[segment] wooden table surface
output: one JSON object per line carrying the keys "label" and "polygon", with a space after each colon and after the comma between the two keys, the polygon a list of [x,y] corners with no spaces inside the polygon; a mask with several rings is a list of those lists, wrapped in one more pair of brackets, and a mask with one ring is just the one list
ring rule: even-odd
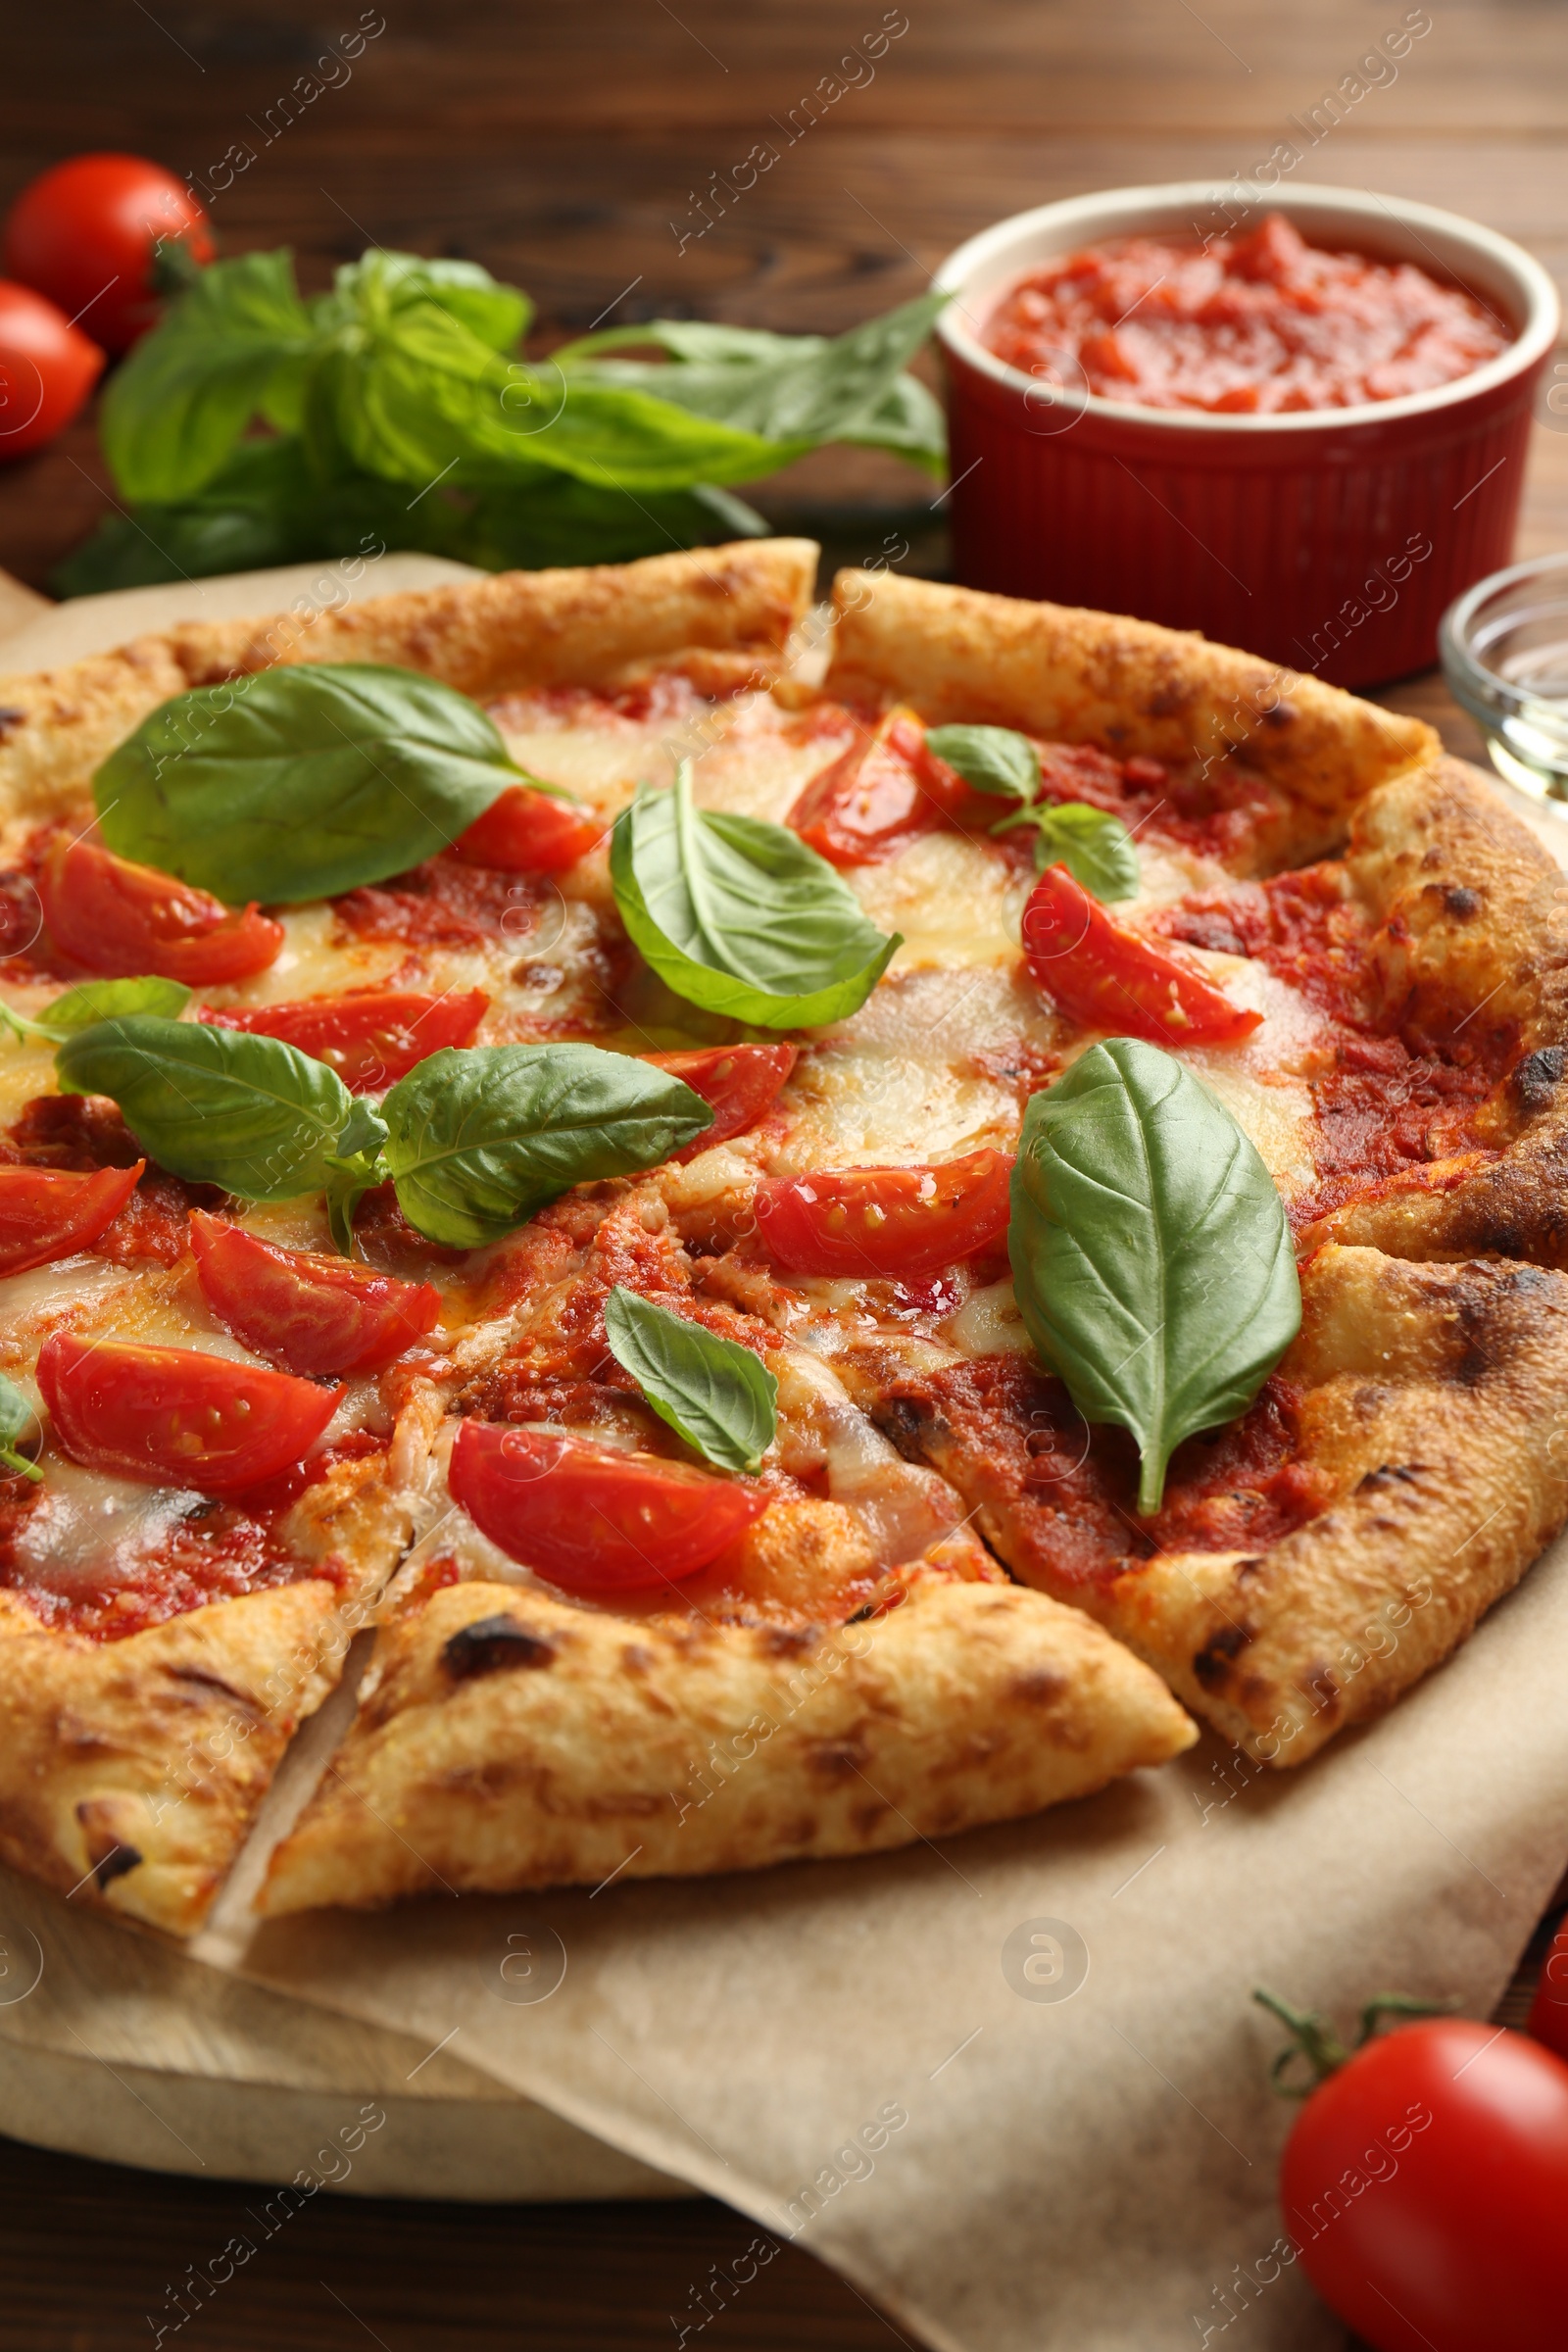
{"label": "wooden table surface", "polygon": [[[1294,175],[1444,203],[1517,238],[1568,279],[1568,13],[1523,0],[1453,0],[1429,14],[1397,0],[1331,0],[1290,11],[1274,0],[615,0],[548,9],[516,0],[384,0],[384,7],[83,0],[11,13],[0,92],[0,205],[46,164],[86,147],[132,149],[217,189],[231,149],[252,155],[211,207],[225,251],[293,244],[309,289],[369,243],[472,258],[536,297],[542,345],[599,321],[682,314],[799,331],[841,329],[922,289],[948,250],[995,218],[1060,195],[1137,181],[1244,174],[1298,128],[1327,91],[1360,88]],[[344,2352],[371,2341],[387,2352],[633,2352],[677,2340],[695,2289],[747,2243],[752,2226],[715,2204],[473,2208],[347,2200],[315,2204],[179,2330],[180,2352]],[[172,2286],[244,2224],[245,2188],[129,2174],[0,2142],[0,2340],[9,2352],[96,2352],[152,2341]],[[906,532],[920,569],[942,569],[941,523],[929,484],[889,459],[821,454],[751,497],[784,526],[815,529],[842,555],[874,551],[892,527]],[[822,2352],[875,2352],[907,2340],[832,2274],[791,2250],[701,2335],[707,2352],[754,2352],[809,2341]],[[107,503],[90,418],[43,454],[0,472],[0,565],[39,587]],[[1522,549],[1568,546],[1568,416],[1538,432]],[[359,25],[371,35],[348,73],[280,130],[281,101],[332,41]],[[1431,675],[1385,697],[1437,720],[1454,749],[1474,755],[1475,739]],[[760,140],[781,149],[776,165],[724,213],[697,201]],[[791,142],[791,111],[834,70],[858,84]],[[1387,63],[1347,83],[1370,49],[1400,24],[1423,24],[1392,79]],[[891,38],[873,68],[862,44],[881,27]]]}

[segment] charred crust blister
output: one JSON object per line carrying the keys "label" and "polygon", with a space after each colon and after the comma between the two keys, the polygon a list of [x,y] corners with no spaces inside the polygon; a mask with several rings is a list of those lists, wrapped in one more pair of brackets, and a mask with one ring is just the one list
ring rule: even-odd
{"label": "charred crust blister", "polygon": [[550,1666],[557,1656],[556,1642],[531,1631],[507,1614],[497,1614],[471,1622],[450,1637],[442,1647],[442,1662],[451,1679],[461,1682],[500,1671],[517,1668],[538,1669]]}
{"label": "charred crust blister", "polygon": [[1457,922],[1468,922],[1480,911],[1483,902],[1481,893],[1466,885],[1451,885],[1444,891],[1444,903],[1446,913]]}
{"label": "charred crust blister", "polygon": [[1551,1106],[1568,1062],[1568,1051],[1559,1045],[1539,1048],[1524,1057],[1513,1072],[1510,1085],[1519,1108],[1526,1115],[1536,1115]]}
{"label": "charred crust blister", "polygon": [[25,723],[27,714],[24,710],[12,707],[0,707],[0,744],[4,743]]}
{"label": "charred crust blister", "polygon": [[1237,1656],[1254,1638],[1253,1628],[1235,1624],[1220,1628],[1194,1656],[1193,1671],[1202,1688],[1213,1692],[1222,1690],[1230,1678],[1231,1670]]}
{"label": "charred crust blister", "polygon": [[1392,1465],[1385,1464],[1364,1473],[1355,1491],[1359,1494],[1380,1494],[1397,1482],[1417,1487],[1425,1474],[1420,1464]]}
{"label": "charred crust blister", "polygon": [[92,1866],[92,1876],[98,1889],[101,1893],[116,1880],[136,1869],[144,1859],[141,1852],[132,1845],[120,1841]]}

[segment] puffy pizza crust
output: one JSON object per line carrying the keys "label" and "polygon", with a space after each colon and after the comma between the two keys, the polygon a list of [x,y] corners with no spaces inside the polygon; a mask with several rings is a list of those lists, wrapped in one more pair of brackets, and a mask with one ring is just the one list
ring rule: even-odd
{"label": "puffy pizza crust", "polygon": [[537,1592],[475,1582],[445,1589],[383,1631],[354,1730],[296,1828],[274,1854],[260,1908],[270,1916],[330,1904],[368,1907],[437,1889],[500,1891],[625,1877],[693,1875],[875,1851],[1030,1813],[1179,1753],[1198,1734],[1155,1676],[1082,1615],[1016,1587],[927,1581],[886,1617],[837,1630],[715,1627],[665,1618],[634,1622],[573,1608]]}
{"label": "puffy pizza crust", "polygon": [[1409,1264],[1367,1249],[1328,1246],[1303,1268],[1303,1330],[1280,1365],[1281,1376],[1303,1390],[1301,1459],[1328,1475],[1336,1498],[1322,1514],[1263,1552],[1159,1553],[1104,1583],[1064,1586],[1052,1570],[1052,1508],[1023,1496],[961,1422],[911,1396],[889,1414],[902,1442],[916,1445],[976,1509],[976,1524],[1017,1576],[1084,1608],[1157,1668],[1181,1698],[1259,1761],[1284,1767],[1304,1761],[1344,1727],[1378,1711],[1454,1650],[1496,1598],[1510,1590],[1568,1517],[1568,1278],[1547,1269],[1497,1263]]}
{"label": "puffy pizza crust", "polygon": [[305,1565],[327,1573],[210,1604],[118,1641],[96,1641],[47,1627],[18,1593],[0,1591],[0,1857],[72,1897],[180,1936],[195,1932],[239,1850],[290,1738],[337,1685],[350,1639],[409,1540],[410,1516],[391,1486],[385,1455],[340,1465],[296,1504],[285,1529]]}

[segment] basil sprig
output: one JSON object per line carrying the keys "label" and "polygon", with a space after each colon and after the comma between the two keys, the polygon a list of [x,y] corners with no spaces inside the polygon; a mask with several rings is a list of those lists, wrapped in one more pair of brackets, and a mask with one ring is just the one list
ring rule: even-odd
{"label": "basil sprig", "polygon": [[575,1183],[623,1175],[658,1164],[713,1123],[710,1106],[682,1081],[639,1059],[582,1044],[550,1044],[442,1050],[429,1056],[389,1091],[380,1105],[388,1130],[384,1154],[404,1214],[426,1237],[455,1248],[473,1249],[498,1239]]}
{"label": "basil sprig", "polygon": [[329,1066],[275,1038],[201,1024],[131,1015],[99,1023],[61,1046],[55,1063],[63,1088],[111,1097],[148,1156],[186,1180],[216,1184],[242,1198],[270,1201],[324,1192],[333,1239],[349,1253],[354,1212],[366,1190],[390,1178],[409,1222],[433,1242],[467,1250],[498,1239],[572,1185],[655,1166],[711,1125],[712,1109],[682,1081],[636,1058],[578,1044],[447,1049],[426,1058],[384,1096],[379,1110],[350,1096]]}
{"label": "basil sprig", "polygon": [[184,692],[157,708],[98,769],[93,785],[103,836],[119,854],[172,873],[231,903],[295,904],[379,881],[435,854],[483,813],[502,790],[520,777],[494,723],[469,698],[418,672],[377,664],[277,665],[242,679]]}
{"label": "basil sprig", "polygon": [[831,866],[789,829],[742,815],[698,810],[692,799],[689,766],[683,762],[671,791],[643,790],[616,821],[610,851],[615,902],[632,942],[675,994],[703,1009],[768,1029],[806,1028],[849,1017],[863,1003],[903,940],[871,925],[854,893]]}
{"label": "basil sprig", "polygon": [[663,1308],[617,1285],[610,1294],[604,1309],[607,1338],[613,1356],[637,1383],[652,1409],[710,1461],[728,1471],[755,1473],[776,1434],[777,1381],[750,1349]]}
{"label": "basil sprig", "polygon": [[35,1421],[35,1416],[24,1396],[9,1379],[0,1374],[0,1463],[9,1474],[21,1474],[35,1483],[42,1483],[43,1473],[35,1463],[18,1450],[18,1442]]}
{"label": "basil sprig", "polygon": [[19,1037],[38,1039],[57,1044],[100,1022],[122,1016],[146,1013],[176,1020],[193,994],[189,988],[166,977],[148,976],[87,982],[53,999],[36,1017],[29,1018],[0,1004],[0,1017]]}
{"label": "basil sprig", "polygon": [[1029,1336],[1088,1422],[1121,1424],[1133,1434],[1142,1456],[1138,1510],[1147,1516],[1159,1508],[1169,1456],[1184,1438],[1243,1413],[1300,1327],[1300,1295],[1289,1225],[1267,1166],[1231,1115],[1175,1057],[1142,1041],[1113,1037],[1088,1051],[1050,1091],[1034,1095],[1027,1107],[1012,1182],[1009,1249],[1018,1302]]}
{"label": "basil sprig", "polygon": [[1037,874],[1056,863],[1063,864],[1076,882],[1102,902],[1121,901],[1136,896],[1140,887],[1139,861],[1129,829],[1114,815],[1081,803],[1038,803],[1001,820],[990,828],[994,835],[1025,823],[1035,827],[1034,863]]}

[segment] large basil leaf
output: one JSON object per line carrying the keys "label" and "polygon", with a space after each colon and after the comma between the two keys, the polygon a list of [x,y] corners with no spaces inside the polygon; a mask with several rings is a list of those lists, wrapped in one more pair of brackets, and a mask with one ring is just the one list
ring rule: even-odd
{"label": "large basil leaf", "polygon": [[354,1103],[336,1074],[324,1063],[272,1037],[147,1015],[134,1015],[99,1023],[67,1041],[55,1057],[64,1090],[108,1096],[117,1102],[142,1150],[160,1165],[192,1182],[211,1182],[249,1200],[281,1200],[325,1188],[329,1158]]}
{"label": "large basil leaf", "polygon": [[10,1475],[21,1474],[35,1483],[42,1483],[43,1474],[36,1464],[18,1449],[18,1442],[35,1422],[36,1417],[23,1395],[9,1379],[0,1374],[0,1465]]}
{"label": "large basil leaf", "polygon": [[132,501],[168,501],[195,494],[218,471],[255,416],[280,426],[294,422],[315,329],[296,288],[290,254],[279,252],[248,254],[201,271],[157,330],[141,338],[112,376],[104,399],[101,431],[106,455],[122,491]]}
{"label": "large basil leaf", "polygon": [[84,983],[53,999],[34,1019],[20,1015],[10,1006],[0,1005],[0,1018],[20,1036],[37,1038],[57,1044],[104,1020],[144,1013],[175,1020],[190,1001],[192,991],[181,983],[160,976],[110,979]]}
{"label": "large basil leaf", "polygon": [[848,1017],[863,1003],[903,939],[886,936],[870,923],[854,893],[830,865],[789,829],[741,815],[699,811],[692,801],[689,770],[683,762],[672,791],[644,791],[617,821],[612,838],[611,866],[616,903],[629,935],[645,958],[675,994],[709,1011],[773,1030],[812,1026]]}
{"label": "large basil leaf", "polygon": [[449,1247],[475,1249],[499,1238],[575,1183],[628,1174],[658,1164],[712,1124],[710,1107],[681,1081],[640,1060],[582,1044],[547,1044],[442,1050],[427,1057],[386,1094],[380,1108],[388,1129],[384,1154],[405,1215],[422,1234]]}
{"label": "large basil leaf", "polygon": [[112,848],[237,903],[290,904],[326,896],[401,872],[447,846],[517,774],[498,730],[478,706],[451,688],[416,672],[371,664],[283,664],[231,683],[195,689],[161,705],[106,760],[93,779],[102,832]]}
{"label": "large basil leaf", "polygon": [[653,1303],[619,1285],[611,1291],[604,1309],[607,1338],[615,1360],[632,1376],[655,1412],[711,1462],[733,1472],[755,1472],[776,1433],[777,1381],[752,1350]]}
{"label": "large basil leaf", "polygon": [[1085,1420],[1126,1426],[1141,1449],[1140,1513],[1158,1509],[1170,1453],[1185,1437],[1242,1414],[1299,1329],[1300,1295],[1289,1225],[1267,1167],[1231,1115],[1175,1057],[1140,1041],[1115,1037],[1088,1051],[1053,1088],[1030,1099],[1013,1175],[1009,1247],[1018,1304],[1042,1359],[1058,1372]]}
{"label": "large basil leaf", "polygon": [[1039,757],[1029,739],[1017,731],[989,724],[955,723],[926,731],[926,748],[958,774],[973,790],[1028,804],[1040,790],[1042,777]]}
{"label": "large basil leaf", "polygon": [[1104,903],[1135,897],[1140,887],[1140,868],[1130,830],[1115,815],[1080,803],[1038,803],[999,821],[990,828],[995,835],[1024,823],[1035,828],[1034,862],[1037,873],[1056,863],[1064,864],[1075,881]]}

